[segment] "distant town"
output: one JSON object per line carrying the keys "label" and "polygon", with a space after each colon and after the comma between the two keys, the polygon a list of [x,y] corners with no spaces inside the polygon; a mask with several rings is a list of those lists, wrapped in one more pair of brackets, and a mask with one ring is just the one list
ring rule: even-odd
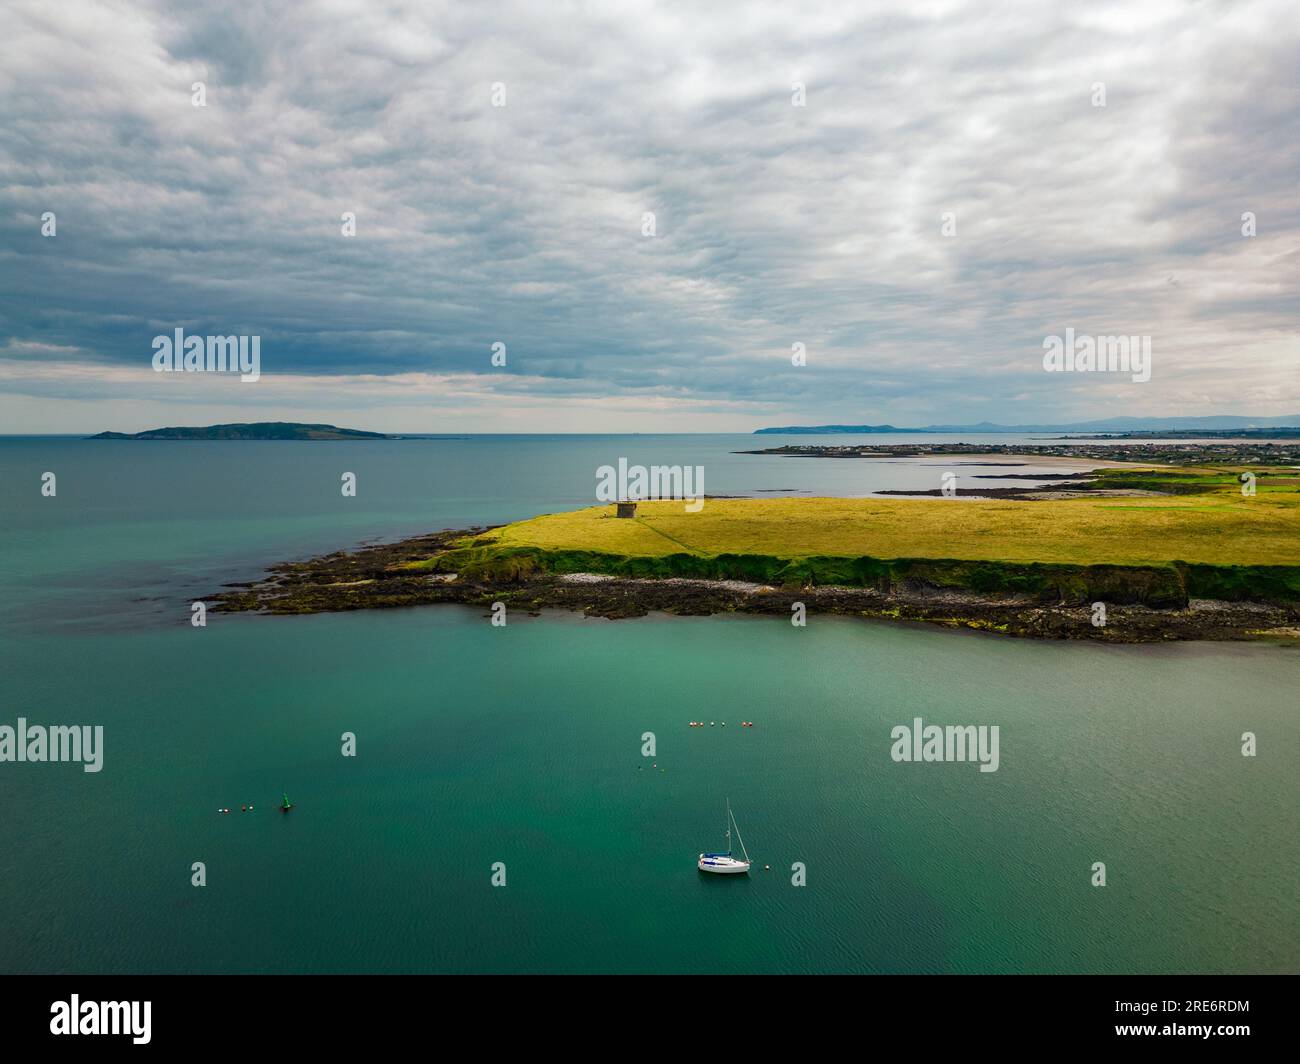
{"label": "distant town", "polygon": [[1045,444],[930,443],[882,445],[876,444],[844,445],[792,445],[734,453],[824,458],[914,457],[928,455],[1011,455],[1093,459],[1114,462],[1154,463],[1164,465],[1187,465],[1211,463],[1275,465],[1300,464],[1300,438],[1286,443],[1239,441],[1207,442],[1118,443],[1096,444],[1074,442]]}

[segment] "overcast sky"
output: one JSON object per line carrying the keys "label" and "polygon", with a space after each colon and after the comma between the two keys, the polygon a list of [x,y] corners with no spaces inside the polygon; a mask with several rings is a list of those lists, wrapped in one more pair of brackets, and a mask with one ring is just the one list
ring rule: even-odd
{"label": "overcast sky", "polygon": [[[119,430],[237,420],[309,420],[395,431],[728,431],[799,422],[1043,422],[1121,415],[1293,414],[1300,406],[1300,24],[1294,0],[1234,3],[629,3],[352,2],[191,4],[5,0],[0,34],[0,432]],[[262,380],[153,372],[151,339],[179,327],[190,333],[260,335]],[[1151,335],[1152,379],[1043,371],[1043,338],[1069,327],[1080,333]],[[791,344],[805,344],[808,365],[791,366]],[[496,341],[506,344],[506,367],[489,364]],[[55,212],[57,235],[40,234],[45,211]],[[341,234],[343,212],[356,214],[356,236]],[[206,107],[191,102],[196,81],[206,83]],[[1242,236],[1248,210],[1258,235]]]}

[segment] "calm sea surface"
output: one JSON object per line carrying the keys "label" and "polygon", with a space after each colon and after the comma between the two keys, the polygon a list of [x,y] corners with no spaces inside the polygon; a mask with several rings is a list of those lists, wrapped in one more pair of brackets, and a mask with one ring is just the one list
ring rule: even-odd
{"label": "calm sea surface", "polygon": [[[814,616],[803,630],[777,619],[730,617],[601,621],[558,612],[493,628],[480,610],[449,607],[289,618],[212,615],[205,630],[189,626],[189,602],[279,560],[440,528],[496,523],[591,503],[599,464],[702,464],[708,494],[864,494],[885,488],[937,486],[939,473],[1037,472],[1042,465],[975,467],[963,460],[821,461],[731,454],[793,439],[745,436],[504,436],[367,443],[183,443],[0,438],[0,724],[103,724],[105,767],[0,763],[0,972],[934,972],[1300,971],[1300,650],[1270,645],[1101,646],[1056,644]],[[893,763],[889,730],[920,716],[928,723],[999,725],[1001,766]],[[730,798],[756,869],[746,878],[704,878],[694,867],[700,850],[721,848],[725,799]],[[1242,731],[1258,735],[1259,757],[1240,756]],[[342,472],[357,473],[358,497],[340,496]],[[1089,886],[1095,861],[1106,863],[1108,886]],[[357,757],[339,756],[345,731],[357,735]],[[192,862],[206,863],[207,887],[191,886]],[[40,496],[45,471],[57,474],[57,497]],[[641,757],[643,732],[654,732],[657,756]],[[505,863],[507,886],[491,886],[493,863]],[[806,866],[807,887],[791,886],[793,863]],[[297,805],[286,817],[274,810],[284,790]]]}

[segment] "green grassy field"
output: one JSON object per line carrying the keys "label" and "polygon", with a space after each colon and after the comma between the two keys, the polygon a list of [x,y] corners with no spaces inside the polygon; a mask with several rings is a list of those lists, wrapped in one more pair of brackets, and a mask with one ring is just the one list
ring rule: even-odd
{"label": "green grassy field", "polygon": [[863,498],[708,500],[700,513],[685,513],[682,502],[643,502],[632,520],[614,519],[610,505],[542,516],[504,527],[495,537],[502,546],[534,546],[554,550],[591,550],[633,556],[656,556],[682,552],[705,555],[764,554],[785,557],[836,555],[884,558],[919,557],[998,561],[1149,565],[1172,561],[1256,565],[1300,565],[1300,477],[1260,476],[1257,495],[1244,498],[1234,480],[1221,477],[1207,494],[1125,498],[1107,497],[1041,501],[1010,500]]}
{"label": "green grassy field", "polygon": [[1115,579],[1133,585],[1137,570],[1147,570],[1155,597],[1170,600],[1185,594],[1209,597],[1300,597],[1300,476],[1286,471],[1257,471],[1257,494],[1243,497],[1234,468],[1168,471],[1106,470],[1099,478],[1109,488],[1177,491],[1169,496],[1102,496],[1042,501],[920,498],[707,500],[700,513],[687,513],[682,502],[641,503],[634,519],[616,519],[609,505],[538,517],[508,525],[425,564],[507,579],[542,570],[557,572],[593,571],[638,576],[698,576],[780,582],[868,584],[897,579],[924,567],[927,581],[982,590],[1025,590],[1046,583],[1058,586],[1078,571],[1086,578],[1079,594],[1110,588]]}

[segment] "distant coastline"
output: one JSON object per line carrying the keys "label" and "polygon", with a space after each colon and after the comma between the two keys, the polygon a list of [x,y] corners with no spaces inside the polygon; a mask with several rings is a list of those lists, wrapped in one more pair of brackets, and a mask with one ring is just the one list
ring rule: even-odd
{"label": "distant coastline", "polygon": [[987,422],[971,424],[941,424],[907,428],[890,425],[851,424],[799,425],[759,428],[753,434],[821,435],[838,434],[903,434],[917,433],[950,434],[958,433],[1003,434],[1053,432],[1155,435],[1178,434],[1224,435],[1233,434],[1255,435],[1265,430],[1283,430],[1300,439],[1300,413],[1278,417],[1252,417],[1228,415],[1159,418],[1122,417],[1074,423],[1049,423],[1009,425]]}
{"label": "distant coastline", "polygon": [[981,456],[994,455],[1016,457],[1086,459],[1102,462],[1156,463],[1171,466],[1223,463],[1247,465],[1300,465],[1300,439],[1277,441],[1270,439],[1224,439],[1206,443],[1190,442],[1153,443],[1141,436],[1129,440],[1099,444],[1077,439],[1043,444],[997,444],[960,442],[901,444],[787,444],[777,447],[735,452],[741,454],[804,458],[841,459],[868,458],[904,458],[938,456]]}

